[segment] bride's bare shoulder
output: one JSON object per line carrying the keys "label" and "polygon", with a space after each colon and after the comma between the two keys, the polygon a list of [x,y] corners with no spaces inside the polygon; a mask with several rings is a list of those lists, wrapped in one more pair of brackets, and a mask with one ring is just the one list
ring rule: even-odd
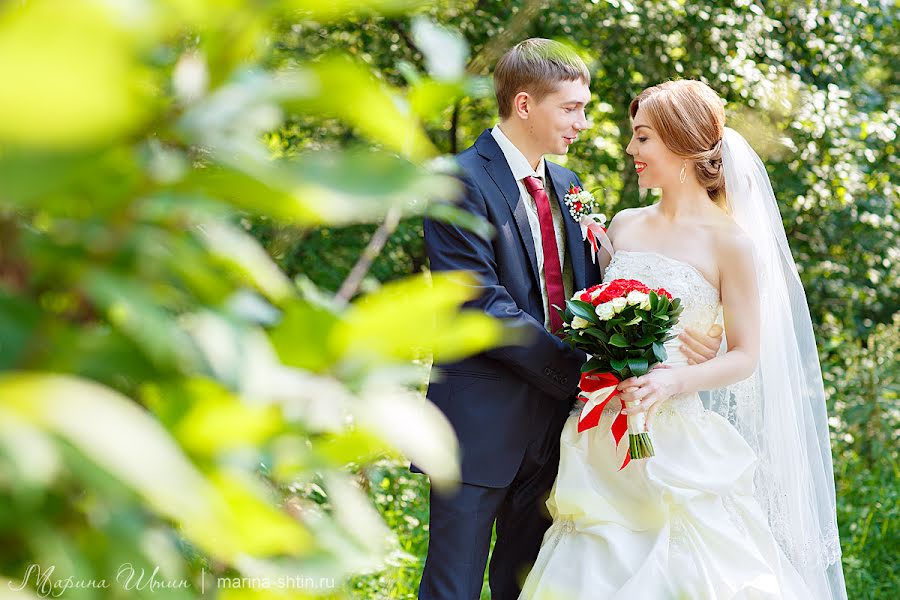
{"label": "bride's bare shoulder", "polygon": [[650,207],[636,207],[620,210],[614,215],[607,230],[607,234],[615,246],[615,236],[642,220],[646,216],[647,212]]}
{"label": "bride's bare shoulder", "polygon": [[730,216],[724,215],[722,219],[717,219],[712,228],[714,241],[721,265],[733,265],[737,262],[747,266],[752,266],[754,259],[754,252],[752,239]]}

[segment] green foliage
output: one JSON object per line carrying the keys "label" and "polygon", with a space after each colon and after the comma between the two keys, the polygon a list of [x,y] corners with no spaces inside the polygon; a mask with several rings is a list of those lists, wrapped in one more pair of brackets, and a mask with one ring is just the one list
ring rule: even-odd
{"label": "green foliage", "polygon": [[[344,52],[295,56],[291,65],[274,66],[268,35],[282,18],[336,22],[347,15],[404,14],[417,2],[153,2],[122,3],[37,0],[4,4],[0,10],[0,76],[11,91],[0,100],[0,469],[0,584],[16,583],[44,595],[193,598],[207,592],[225,598],[345,596],[348,576],[378,567],[391,552],[392,535],[347,467],[385,458],[411,458],[428,471],[435,486],[451,485],[459,476],[456,439],[446,419],[421,396],[422,369],[433,354],[448,360],[493,346],[504,335],[499,324],[483,314],[459,310],[475,291],[468,275],[419,273],[337,296],[281,269],[252,233],[410,219],[430,211],[431,200],[454,194],[458,184],[433,161],[437,152],[398,88],[379,80],[364,62]],[[279,152],[271,137],[287,125],[285,121],[337,121],[375,148],[343,143],[298,153]],[[463,74],[445,74],[447,84],[466,89]],[[285,590],[278,577],[301,578],[302,587]],[[66,589],[70,580],[78,587],[101,584],[103,591]],[[126,581],[129,564],[144,583]]]}

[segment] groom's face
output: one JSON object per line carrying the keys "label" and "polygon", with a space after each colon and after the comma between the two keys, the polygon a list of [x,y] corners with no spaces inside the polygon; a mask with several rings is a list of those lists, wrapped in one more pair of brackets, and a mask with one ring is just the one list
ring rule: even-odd
{"label": "groom's face", "polygon": [[541,154],[566,154],[570,145],[575,142],[580,132],[588,128],[585,112],[585,108],[590,99],[590,91],[588,85],[580,80],[558,82],[556,90],[546,95],[541,101],[530,105],[528,115],[528,130],[535,148],[539,149]]}

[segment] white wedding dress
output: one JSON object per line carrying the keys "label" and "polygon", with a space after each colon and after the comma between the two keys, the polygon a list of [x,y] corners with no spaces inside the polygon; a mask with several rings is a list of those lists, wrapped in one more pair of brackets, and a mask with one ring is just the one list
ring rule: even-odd
{"label": "white wedding dress", "polygon": [[[561,457],[558,476],[547,502],[553,521],[520,597],[526,599],[655,600],[814,599],[774,538],[765,515],[752,493],[756,456],[739,432],[722,416],[706,409],[697,393],[669,398],[648,425],[657,456],[644,460],[633,460],[620,471],[629,443],[624,438],[617,449],[609,427],[620,407],[617,397],[611,400],[598,427],[577,433],[578,405],[566,423],[561,436]],[[718,291],[691,265],[656,253],[617,251],[604,276],[605,282],[617,278],[637,279],[651,287],[663,287],[683,301],[684,311],[674,333],[689,325],[704,331],[721,315]],[[669,365],[685,364],[677,338],[666,343]]]}

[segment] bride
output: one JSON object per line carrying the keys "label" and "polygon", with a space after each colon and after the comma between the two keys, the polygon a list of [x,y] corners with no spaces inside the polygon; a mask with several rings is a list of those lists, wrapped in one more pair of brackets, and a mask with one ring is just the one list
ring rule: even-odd
{"label": "bride", "polygon": [[846,599],[836,522],[834,487],[822,381],[807,304],[764,166],[740,134],[726,127],[722,100],[705,83],[683,80],[663,83],[643,91],[630,105],[634,134],[626,150],[633,158],[641,188],[662,188],[662,199],[655,205],[618,212],[607,231],[615,251],[604,278],[634,278],[680,297],[685,308],[674,334],[688,326],[706,330],[717,322],[724,324],[726,350],[704,364],[694,363],[692,349],[679,350],[677,339],[667,343],[667,364],[620,384],[623,400],[638,403],[625,412],[646,412],[656,457],[633,461],[620,471],[628,444],[616,447],[609,427],[622,406],[613,398],[598,426],[578,434],[576,406],[562,433],[559,473],[547,503],[554,520],[523,588],[521,599],[577,598],[634,600],[703,599]]}

